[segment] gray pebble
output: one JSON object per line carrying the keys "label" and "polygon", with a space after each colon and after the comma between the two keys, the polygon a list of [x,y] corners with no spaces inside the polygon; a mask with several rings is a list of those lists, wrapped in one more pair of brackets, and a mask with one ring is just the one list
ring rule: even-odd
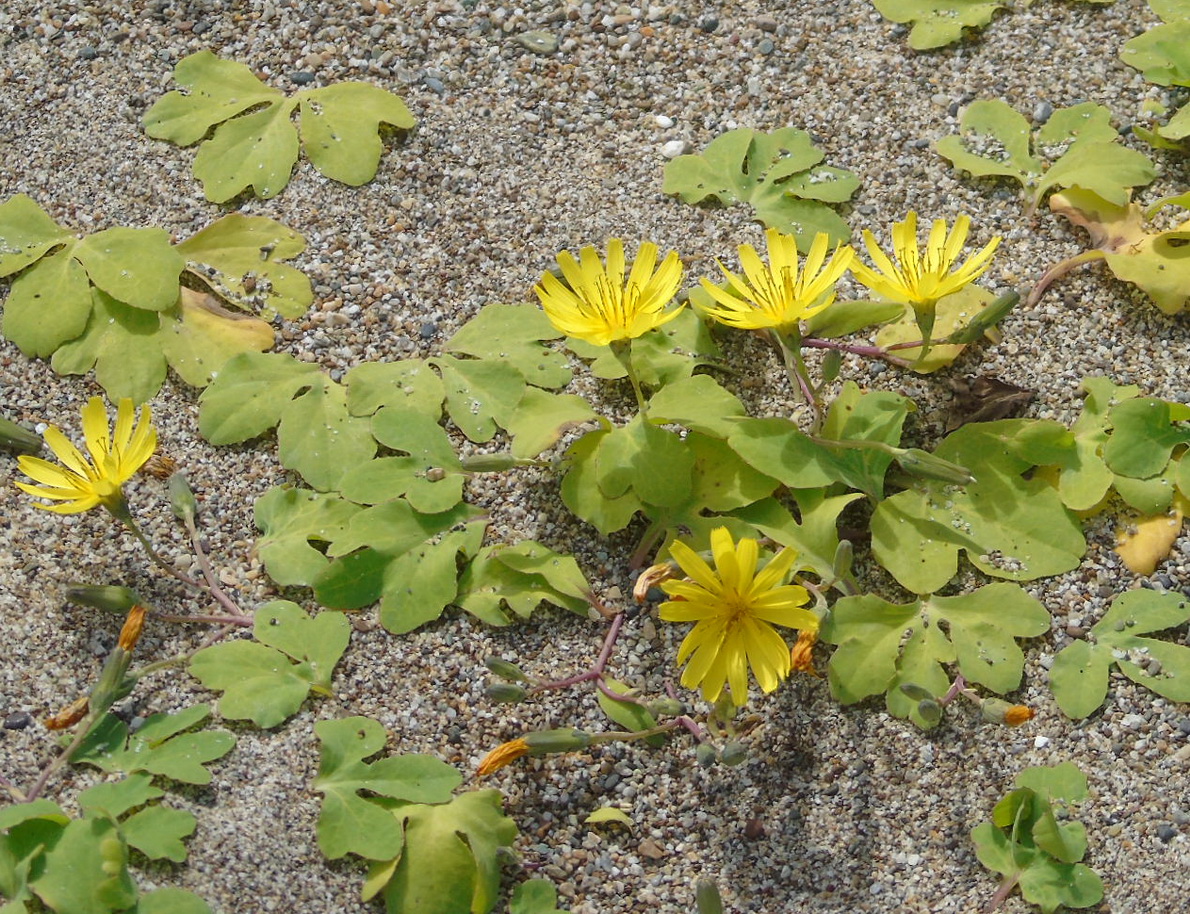
{"label": "gray pebble", "polygon": [[760,40],[758,45],[758,49],[761,54],[768,55],[774,52],[775,46],[773,41],[767,38]]}
{"label": "gray pebble", "polygon": [[422,82],[428,88],[439,96],[441,97],[445,95],[446,90],[444,85],[439,79],[432,77],[425,77]]}
{"label": "gray pebble", "polygon": [[307,71],[299,71],[292,74],[290,79],[295,83],[301,85],[305,85],[314,81],[315,77],[314,73]]}
{"label": "gray pebble", "polygon": [[428,340],[433,338],[437,332],[437,325],[432,322],[423,322],[419,329],[419,336],[424,340]]}
{"label": "gray pebble", "polygon": [[1157,830],[1157,837],[1164,843],[1169,843],[1173,838],[1177,836],[1177,830],[1168,825],[1160,825]]}
{"label": "gray pebble", "polygon": [[82,48],[79,52],[79,57],[85,60],[91,60],[97,58],[99,51],[95,48],[89,45]]}
{"label": "gray pebble", "polygon": [[559,43],[557,37],[551,33],[538,30],[531,30],[517,35],[515,40],[525,49],[537,54],[551,54],[557,50]]}
{"label": "gray pebble", "polygon": [[1034,123],[1038,125],[1046,123],[1052,115],[1054,109],[1052,104],[1047,101],[1044,101],[1037,104],[1034,109],[1032,115]]}
{"label": "gray pebble", "polygon": [[28,712],[22,711],[14,712],[5,717],[2,725],[4,730],[22,730],[28,727],[33,721],[32,717]]}

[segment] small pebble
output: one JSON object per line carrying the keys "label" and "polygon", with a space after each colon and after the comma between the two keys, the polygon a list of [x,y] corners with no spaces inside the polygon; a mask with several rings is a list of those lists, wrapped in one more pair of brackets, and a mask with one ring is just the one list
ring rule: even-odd
{"label": "small pebble", "polygon": [[538,30],[524,32],[516,36],[516,42],[526,49],[534,53],[543,55],[555,52],[558,48],[559,43],[557,37],[551,33]]}
{"label": "small pebble", "polygon": [[1164,843],[1169,843],[1173,838],[1177,836],[1177,830],[1168,825],[1160,825],[1157,830],[1157,837]]}
{"label": "small pebble", "polygon": [[305,85],[313,82],[315,78],[315,74],[309,71],[299,71],[292,74],[291,79],[295,83],[301,85]]}
{"label": "small pebble", "polygon": [[672,118],[664,115],[657,115],[654,120],[657,125],[663,129],[668,129],[673,127],[675,122]]}
{"label": "small pebble", "polygon": [[675,140],[665,143],[661,148],[661,153],[664,158],[669,159],[673,159],[687,153],[691,147],[687,141],[683,140]]}
{"label": "small pebble", "polygon": [[4,729],[11,730],[22,730],[28,727],[33,721],[32,717],[28,712],[22,711],[14,712],[6,716],[2,725]]}

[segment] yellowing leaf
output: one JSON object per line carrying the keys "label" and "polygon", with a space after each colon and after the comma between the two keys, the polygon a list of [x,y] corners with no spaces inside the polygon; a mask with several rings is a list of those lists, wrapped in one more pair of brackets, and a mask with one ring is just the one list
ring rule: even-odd
{"label": "yellowing leaf", "polygon": [[234,313],[222,307],[214,297],[183,287],[181,291],[179,316],[177,320],[164,321],[161,347],[170,365],[186,383],[199,387],[206,386],[232,356],[245,351],[262,352],[271,348],[274,342],[274,332],[269,324],[257,318]]}
{"label": "yellowing leaf", "polygon": [[613,823],[622,825],[631,830],[633,826],[631,818],[621,809],[614,807],[603,807],[589,814],[584,821],[587,824]]}
{"label": "yellowing leaf", "polygon": [[1130,525],[1128,530],[1122,533],[1115,549],[1129,569],[1136,574],[1149,575],[1153,573],[1160,562],[1168,556],[1182,529],[1184,515],[1190,512],[1190,500],[1180,494],[1175,497],[1170,511],[1155,516],[1144,518]]}

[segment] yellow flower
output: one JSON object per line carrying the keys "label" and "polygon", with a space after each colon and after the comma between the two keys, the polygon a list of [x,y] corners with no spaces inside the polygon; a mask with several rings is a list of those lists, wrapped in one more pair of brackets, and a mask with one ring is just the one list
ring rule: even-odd
{"label": "yellow flower", "polygon": [[1002,237],[997,236],[980,251],[967,259],[959,268],[952,271],[968,236],[970,219],[962,214],[947,235],[945,219],[937,219],[933,223],[924,253],[919,251],[917,236],[917,213],[911,211],[903,222],[895,223],[892,231],[893,249],[897,264],[893,264],[880,248],[871,232],[866,229],[863,234],[868,253],[878,269],[874,269],[857,261],[851,268],[858,281],[885,299],[910,305],[916,312],[932,312],[938,300],[959,291],[985,272]]}
{"label": "yellow flower", "polygon": [[659,613],[664,621],[696,623],[679,648],[678,663],[691,659],[680,680],[687,689],[700,686],[707,701],[717,700],[726,682],[730,686],[732,701],[739,706],[746,701],[749,665],[763,692],[772,692],[791,671],[790,648],[772,626],[776,625],[816,632],[819,618],[804,607],[809,593],[802,586],[781,584],[795,561],[796,551],[785,548],[757,573],[759,554],[757,540],[744,537],[737,545],[726,528],[716,528],[711,535],[714,572],[698,554],[681,542],[672,543],[669,552],[690,579],[664,582],[661,586],[674,599],[661,604]]}
{"label": "yellow flower", "polygon": [[776,328],[787,331],[796,331],[800,322],[826,309],[835,300],[834,285],[849,268],[855,253],[850,247],[837,247],[827,262],[827,255],[830,239],[825,232],[816,235],[800,271],[795,237],[770,229],[766,233],[770,265],[765,265],[753,247],[747,243],[738,247],[744,278],[732,273],[720,264],[730,283],[726,291],[704,278],[701,285],[721,307],[706,309],[709,315],[723,324],[742,329]]}
{"label": "yellow flower", "polygon": [[547,272],[534,288],[551,323],[562,333],[596,345],[607,345],[616,341],[636,338],[676,317],[682,308],[663,310],[678,292],[682,278],[682,266],[677,253],[671,251],[655,271],[658,249],[654,243],[642,243],[626,282],[623,244],[620,239],[610,239],[606,266],[601,262],[595,249],[589,246],[581,249],[578,261],[567,251],[556,257],[566,283]]}
{"label": "yellow flower", "polygon": [[84,512],[100,504],[115,509],[123,503],[121,486],[149,459],[156,447],[157,438],[148,405],[143,406],[135,428],[132,401],[126,398],[119,402],[114,432],[109,431],[108,417],[103,401],[93,396],[82,411],[83,432],[90,461],[55,427],[48,428],[43,436],[64,467],[39,458],[24,455],[18,458],[19,468],[41,486],[16,481],[17,486],[29,494],[64,503],[36,506],[56,513],[67,514]]}

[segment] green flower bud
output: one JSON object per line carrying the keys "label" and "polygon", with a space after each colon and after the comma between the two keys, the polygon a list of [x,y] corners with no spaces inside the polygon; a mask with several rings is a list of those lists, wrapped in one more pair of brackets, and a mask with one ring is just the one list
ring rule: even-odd
{"label": "green flower bud", "polygon": [[484,665],[489,671],[503,679],[512,682],[527,682],[529,678],[518,666],[501,658],[491,656],[484,659]]}
{"label": "green flower bud", "polygon": [[655,716],[677,716],[686,713],[686,707],[684,703],[679,700],[670,698],[663,698],[652,701],[647,705],[647,709]]}
{"label": "green flower bud", "polygon": [[121,586],[105,585],[71,584],[66,588],[66,597],[69,602],[114,613],[126,613],[135,605],[141,602],[137,594],[129,588]]}
{"label": "green flower bud", "polygon": [[527,696],[527,690],[522,686],[510,683],[500,682],[491,684],[486,688],[485,693],[489,699],[495,702],[513,704],[524,700]]}
{"label": "green flower bud", "polygon": [[591,744],[591,734],[572,728],[564,728],[545,731],[537,731],[529,733],[524,736],[525,743],[529,748],[528,755],[536,757],[554,753],[574,751],[586,748]]}
{"label": "green flower bud", "polygon": [[696,898],[697,914],[723,914],[724,908],[720,893],[715,882],[708,878],[702,876],[696,883]]}
{"label": "green flower bud", "polygon": [[966,468],[945,460],[918,448],[912,448],[899,452],[895,458],[898,464],[909,474],[921,478],[934,479],[957,485],[966,485],[975,481],[975,477]]}
{"label": "green flower bud", "polygon": [[197,503],[192,491],[184,474],[176,472],[169,477],[168,487],[171,507],[176,517],[185,522],[193,521],[197,512]]}
{"label": "green flower bud", "polygon": [[31,431],[7,419],[0,417],[0,447],[18,454],[36,454],[40,452],[42,447],[42,439]]}
{"label": "green flower bud", "polygon": [[920,701],[917,706],[918,713],[921,718],[924,725],[927,729],[932,728],[938,724],[942,717],[943,710],[941,705],[935,700],[931,698],[927,698]]}
{"label": "green flower bud", "polygon": [[841,539],[837,547],[833,558],[832,571],[835,578],[843,579],[851,574],[854,557],[854,547],[849,539]]}
{"label": "green flower bud", "polygon": [[1020,300],[1020,295],[1013,290],[1000,296],[989,305],[978,312],[966,326],[954,332],[947,338],[946,343],[965,344],[975,342],[990,330],[1010,312]]}
{"label": "green flower bud", "polygon": [[719,758],[719,754],[715,747],[709,743],[699,743],[696,749],[696,760],[701,767],[707,768],[711,767],[717,763]]}
{"label": "green flower bud", "polygon": [[472,455],[461,459],[464,472],[475,473],[500,472],[509,470],[521,465],[521,460],[509,453],[486,454]]}
{"label": "green flower bud", "polygon": [[738,742],[733,741],[725,745],[720,755],[721,761],[726,765],[734,767],[739,765],[748,759],[748,752],[745,746]]}
{"label": "green flower bud", "polygon": [[829,349],[822,361],[820,373],[823,380],[827,382],[831,382],[838,378],[841,369],[842,357],[842,351],[835,349]]}

